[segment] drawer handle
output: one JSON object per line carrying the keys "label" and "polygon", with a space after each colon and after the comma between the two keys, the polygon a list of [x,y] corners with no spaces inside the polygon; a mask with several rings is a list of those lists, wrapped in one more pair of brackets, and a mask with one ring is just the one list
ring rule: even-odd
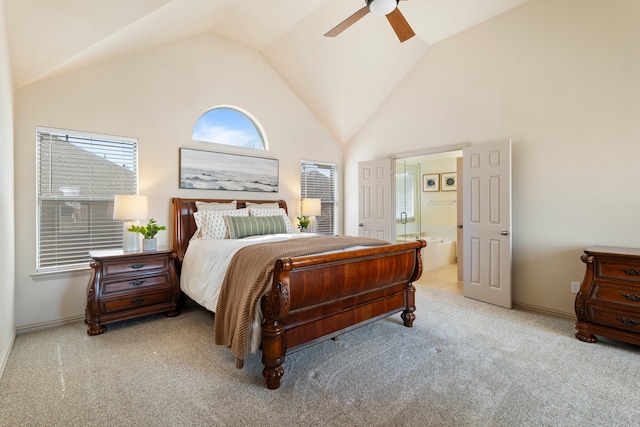
{"label": "drawer handle", "polygon": [[629,326],[640,326],[640,322],[630,319],[616,318],[623,324]]}
{"label": "drawer handle", "polygon": [[631,301],[640,301],[640,296],[632,294],[622,294],[624,297]]}
{"label": "drawer handle", "polygon": [[136,298],[138,299],[131,300],[131,303],[135,305],[138,305],[145,301],[145,298]]}
{"label": "drawer handle", "polygon": [[140,269],[146,266],[144,265],[146,264],[134,264],[129,266],[131,267],[129,268],[136,269]]}
{"label": "drawer handle", "polygon": [[640,271],[633,269],[621,269],[621,271],[630,276],[640,276]]}
{"label": "drawer handle", "polygon": [[136,280],[129,282],[129,285],[134,286],[139,286],[145,283],[147,281],[145,280]]}

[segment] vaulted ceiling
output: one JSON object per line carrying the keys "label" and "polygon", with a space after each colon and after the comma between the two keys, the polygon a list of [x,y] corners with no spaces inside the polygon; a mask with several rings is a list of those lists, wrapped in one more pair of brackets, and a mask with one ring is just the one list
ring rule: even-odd
{"label": "vaulted ceiling", "polygon": [[334,39],[323,37],[326,32],[366,4],[363,0],[1,0],[4,8],[14,88],[19,88],[51,76],[196,34],[209,32],[259,52],[281,76],[342,144],[349,141],[423,55],[428,52],[429,46],[481,22],[522,4],[529,0],[412,0],[399,2],[399,8],[417,35],[403,43],[399,41],[385,17],[370,13]]}

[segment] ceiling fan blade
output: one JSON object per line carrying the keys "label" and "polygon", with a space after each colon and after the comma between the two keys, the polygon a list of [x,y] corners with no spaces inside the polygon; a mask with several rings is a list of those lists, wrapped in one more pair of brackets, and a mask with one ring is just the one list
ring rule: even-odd
{"label": "ceiling fan blade", "polygon": [[393,29],[401,42],[403,42],[409,39],[415,35],[414,31],[412,29],[398,8],[396,8],[390,13],[386,15],[387,18]]}
{"label": "ceiling fan blade", "polygon": [[324,36],[329,37],[335,37],[348,28],[367,14],[369,13],[369,9],[368,5],[362,8],[356,12],[339,24],[324,35]]}

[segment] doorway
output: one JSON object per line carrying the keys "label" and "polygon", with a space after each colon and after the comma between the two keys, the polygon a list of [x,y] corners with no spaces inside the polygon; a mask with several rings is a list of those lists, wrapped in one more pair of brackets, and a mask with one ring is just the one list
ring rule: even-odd
{"label": "doorway", "polygon": [[[461,222],[458,217],[458,159],[462,157],[462,149],[436,153],[412,155],[395,159],[395,201],[396,207],[395,218],[396,222],[395,237],[397,242],[425,239],[428,246],[422,250],[423,271],[427,272],[432,285],[437,286],[442,285],[444,289],[458,293],[462,293],[462,268],[458,269],[457,261],[462,247],[458,243],[458,226]],[[433,281],[433,277],[439,280]]]}

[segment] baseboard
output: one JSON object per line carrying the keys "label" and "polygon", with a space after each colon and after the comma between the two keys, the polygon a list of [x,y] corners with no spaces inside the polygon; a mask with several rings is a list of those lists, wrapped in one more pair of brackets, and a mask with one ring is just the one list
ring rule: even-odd
{"label": "baseboard", "polygon": [[541,313],[569,319],[576,320],[575,313],[568,313],[560,311],[548,309],[537,306],[527,304],[523,303],[513,302],[512,303],[513,308],[515,308],[533,312]]}
{"label": "baseboard", "polygon": [[76,322],[82,320],[86,317],[83,315],[79,315],[77,316],[69,317],[67,318],[33,324],[22,326],[16,328],[16,334],[20,334],[27,333],[50,328]]}
{"label": "baseboard", "polygon": [[14,329],[14,333],[8,347],[8,350],[0,362],[0,379],[1,379],[8,360],[10,354],[15,341],[15,339],[16,333]]}

